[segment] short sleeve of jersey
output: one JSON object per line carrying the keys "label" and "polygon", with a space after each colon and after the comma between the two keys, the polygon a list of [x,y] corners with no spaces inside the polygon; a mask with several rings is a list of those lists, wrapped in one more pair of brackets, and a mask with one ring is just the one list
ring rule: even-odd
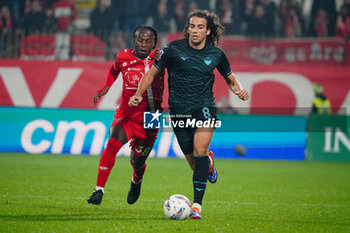
{"label": "short sleeve of jersey", "polygon": [[171,47],[170,43],[169,45],[167,45],[162,49],[162,53],[161,58],[159,61],[156,60],[153,65],[158,69],[161,70],[163,70],[168,67],[169,61],[170,63],[170,59],[171,51],[170,53]]}
{"label": "short sleeve of jersey", "polygon": [[221,75],[225,77],[231,74],[232,73],[229,62],[224,52],[222,50],[221,52],[221,56],[219,64],[218,64],[217,68]]}

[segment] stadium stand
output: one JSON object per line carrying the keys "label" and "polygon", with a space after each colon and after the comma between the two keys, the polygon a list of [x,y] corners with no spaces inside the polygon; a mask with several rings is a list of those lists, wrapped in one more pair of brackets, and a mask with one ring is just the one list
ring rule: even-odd
{"label": "stadium stand", "polygon": [[[309,1],[295,0],[195,0],[188,1],[162,0],[148,1],[142,4],[142,17],[132,18],[130,6],[141,4],[136,0],[126,2],[119,0],[30,0],[26,1],[14,0],[3,0],[0,5],[0,57],[5,58],[37,59],[52,60],[112,60],[118,52],[130,43],[130,27],[136,22],[158,26],[161,33],[161,42],[159,46],[164,46],[172,37],[172,33],[181,33],[184,18],[180,15],[186,15],[189,11],[197,8],[213,10],[219,15],[226,28],[226,35],[230,38],[255,40],[255,44],[261,44],[286,40],[293,43],[298,43],[303,40],[316,41],[326,38],[329,42],[342,40],[346,44],[350,34],[349,1],[337,0],[322,1],[318,0]],[[237,53],[244,52],[247,57],[251,51],[242,51],[241,47]],[[31,20],[40,17],[46,20]],[[106,21],[102,23],[97,20],[102,18]],[[160,20],[166,19],[161,25]],[[324,25],[325,21],[330,24]],[[338,38],[334,40],[330,38]]]}

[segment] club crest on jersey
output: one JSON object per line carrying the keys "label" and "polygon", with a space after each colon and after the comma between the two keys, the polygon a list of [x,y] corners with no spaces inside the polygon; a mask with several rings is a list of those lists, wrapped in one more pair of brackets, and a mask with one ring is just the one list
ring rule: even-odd
{"label": "club crest on jersey", "polygon": [[206,57],[204,60],[204,62],[206,65],[210,65],[212,62],[211,58],[210,57]]}
{"label": "club crest on jersey", "polygon": [[138,84],[140,77],[137,75],[132,75],[128,76],[128,82],[134,85],[138,85]]}

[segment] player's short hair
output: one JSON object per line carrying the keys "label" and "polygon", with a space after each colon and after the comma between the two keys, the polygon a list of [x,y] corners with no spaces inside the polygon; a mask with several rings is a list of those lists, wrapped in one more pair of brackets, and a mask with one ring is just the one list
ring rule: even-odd
{"label": "player's short hair", "polygon": [[154,48],[155,48],[158,40],[158,33],[156,29],[150,26],[142,25],[138,25],[140,26],[136,26],[133,31],[133,38],[135,41],[136,37],[136,32],[140,31],[141,30],[147,30],[153,33],[154,35],[155,40],[155,44]]}
{"label": "player's short hair", "polygon": [[208,10],[194,10],[189,13],[186,20],[186,23],[183,30],[183,34],[184,38],[188,39],[189,37],[188,30],[190,22],[191,17],[196,17],[203,18],[207,20],[207,29],[210,29],[210,33],[207,37],[207,42],[212,45],[217,46],[221,37],[222,37],[225,31],[225,27],[221,24],[219,17],[213,12],[209,12]]}

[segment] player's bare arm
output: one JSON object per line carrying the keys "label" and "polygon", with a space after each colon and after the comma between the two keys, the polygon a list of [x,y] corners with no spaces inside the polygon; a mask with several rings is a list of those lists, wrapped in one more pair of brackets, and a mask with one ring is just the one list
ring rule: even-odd
{"label": "player's bare arm", "polygon": [[131,97],[130,98],[128,103],[130,107],[136,107],[142,100],[142,95],[152,83],[155,77],[160,74],[161,71],[154,66],[152,66],[152,67],[143,77],[140,81],[136,93]]}
{"label": "player's bare arm", "polygon": [[109,91],[110,87],[106,87],[100,92],[102,93],[97,92],[95,93],[94,98],[94,105],[96,105],[101,97],[105,95]]}
{"label": "player's bare arm", "polygon": [[239,98],[245,101],[249,99],[249,94],[247,90],[243,89],[240,83],[235,76],[234,76],[232,72],[231,74],[225,77],[224,77],[231,91],[239,97],[237,98]]}

